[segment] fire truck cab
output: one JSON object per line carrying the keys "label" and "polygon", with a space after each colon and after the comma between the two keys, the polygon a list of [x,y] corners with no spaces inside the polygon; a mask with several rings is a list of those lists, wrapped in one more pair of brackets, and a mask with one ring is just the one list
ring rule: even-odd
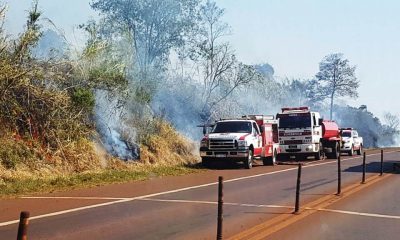
{"label": "fire truck cab", "polygon": [[326,155],[333,158],[337,158],[340,151],[340,133],[338,125],[333,121],[323,120],[319,112],[310,111],[310,107],[300,107],[296,108],[283,108],[281,113],[277,114],[277,118],[279,121],[279,138],[281,150],[279,157],[282,160],[287,160],[291,155],[301,160],[309,156],[313,156],[319,160]]}

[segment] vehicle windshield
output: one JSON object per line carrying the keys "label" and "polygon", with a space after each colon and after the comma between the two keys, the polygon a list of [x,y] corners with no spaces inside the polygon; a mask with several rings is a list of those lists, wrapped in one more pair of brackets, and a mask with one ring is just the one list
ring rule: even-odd
{"label": "vehicle windshield", "polygon": [[252,131],[252,129],[251,122],[239,121],[229,121],[225,122],[219,122],[217,123],[212,131],[212,133],[251,133]]}
{"label": "vehicle windshield", "polygon": [[351,137],[351,132],[349,131],[343,131],[342,133],[342,137]]}
{"label": "vehicle windshield", "polygon": [[311,114],[278,114],[277,118],[279,119],[279,127],[282,128],[307,128],[311,127]]}

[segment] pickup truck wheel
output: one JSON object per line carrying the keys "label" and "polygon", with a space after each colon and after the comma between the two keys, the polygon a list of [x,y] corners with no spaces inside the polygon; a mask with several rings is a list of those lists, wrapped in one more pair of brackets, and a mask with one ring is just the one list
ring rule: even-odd
{"label": "pickup truck wheel", "polygon": [[246,169],[250,169],[252,168],[253,160],[253,151],[251,150],[249,150],[249,153],[247,158],[244,162],[245,167]]}
{"label": "pickup truck wheel", "polygon": [[202,159],[201,163],[202,167],[209,168],[211,164],[211,161],[208,159]]}
{"label": "pickup truck wheel", "polygon": [[361,144],[360,147],[357,151],[357,155],[362,155],[362,149],[363,151],[362,146]]}
{"label": "pickup truck wheel", "polygon": [[353,156],[354,154],[354,144],[353,146],[352,144],[351,149],[349,152],[349,156]]}

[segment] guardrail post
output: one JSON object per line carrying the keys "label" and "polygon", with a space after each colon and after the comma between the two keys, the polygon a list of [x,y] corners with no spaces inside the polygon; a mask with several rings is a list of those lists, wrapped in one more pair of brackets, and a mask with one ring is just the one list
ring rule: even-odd
{"label": "guardrail post", "polygon": [[222,240],[223,222],[223,178],[221,175],[218,180],[219,184],[218,185],[218,209],[217,226],[217,240]]}
{"label": "guardrail post", "polygon": [[298,214],[300,209],[300,192],[301,176],[302,164],[298,164],[298,172],[297,176],[296,193],[295,208],[294,213],[297,214]]}
{"label": "guardrail post", "polygon": [[338,170],[338,180],[337,191],[337,195],[340,195],[341,193],[341,157],[340,153],[339,153],[337,165],[338,169],[337,172]]}
{"label": "guardrail post", "polygon": [[365,182],[366,166],[366,153],[364,150],[363,155],[363,163],[362,168],[363,172],[362,177],[362,184],[366,183]]}
{"label": "guardrail post", "polygon": [[384,175],[383,174],[383,157],[384,151],[385,150],[381,149],[381,154],[380,169],[380,176]]}
{"label": "guardrail post", "polygon": [[22,213],[21,211],[19,224],[18,231],[17,240],[27,240],[27,229],[28,229],[30,213],[26,211],[23,211]]}

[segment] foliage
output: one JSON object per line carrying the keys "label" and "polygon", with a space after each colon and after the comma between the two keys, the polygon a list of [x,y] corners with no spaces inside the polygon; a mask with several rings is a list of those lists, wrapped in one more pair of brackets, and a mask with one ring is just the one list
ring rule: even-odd
{"label": "foliage", "polygon": [[38,23],[40,15],[37,9],[37,4],[33,8],[29,14],[26,29],[16,41],[7,41],[3,38],[0,54],[0,121],[5,128],[5,130],[14,132],[18,137],[27,138],[39,139],[48,147],[52,149],[56,149],[62,141],[69,141],[81,136],[86,136],[90,131],[90,127],[85,120],[87,117],[87,113],[73,105],[68,91],[63,90],[62,86],[67,83],[65,77],[68,76],[69,63],[56,64],[51,62],[45,62],[32,58],[31,54],[31,50],[36,44],[41,35],[40,28]]}
{"label": "foliage", "polygon": [[327,98],[330,99],[330,119],[332,119],[332,114],[334,101],[335,97],[342,97],[347,96],[355,98],[359,96],[357,90],[359,86],[359,82],[355,75],[356,66],[350,66],[348,60],[343,58],[343,54],[335,53],[327,56],[321,61],[319,67],[319,71],[316,75],[316,80],[313,81],[312,88],[311,96],[314,101],[319,101],[323,100]]}
{"label": "foliage", "polygon": [[378,141],[380,136],[381,128],[381,124],[378,118],[374,117],[372,113],[369,112],[365,109],[361,109],[348,106],[336,106],[336,118],[340,126],[345,127],[352,127],[358,130],[359,135],[363,137],[365,147],[378,147]]}
{"label": "foliage", "polygon": [[136,59],[138,64],[144,69],[148,66],[155,64],[159,66],[168,59],[169,52],[172,48],[180,46],[184,43],[185,37],[193,27],[195,18],[196,17],[194,13],[199,1],[191,0],[142,0],[138,1],[120,0],[94,0],[91,4],[93,9],[102,13],[107,23],[103,31],[110,38],[117,38],[121,34],[129,34],[136,53]]}
{"label": "foliage", "polygon": [[18,164],[23,163],[30,165],[35,159],[37,157],[34,151],[34,146],[29,146],[23,142],[9,139],[3,137],[0,140],[0,163],[7,169],[16,169]]}
{"label": "foliage", "polygon": [[77,60],[72,60],[65,58],[50,58],[43,56],[36,58],[32,51],[38,51],[37,44],[41,39],[40,13],[36,1],[29,13],[26,28],[17,39],[8,39],[2,28],[0,34],[0,122],[1,126],[0,171],[2,167],[18,172],[27,167],[31,171],[50,168],[53,172],[61,171],[66,173],[83,171],[100,166],[93,145],[89,139],[93,137],[94,132],[93,111],[95,105],[94,88],[115,88],[125,83],[123,66],[115,64],[116,60],[110,57],[105,61],[98,60],[99,53],[106,54],[98,46],[91,56],[86,52]]}
{"label": "foliage", "polygon": [[239,86],[245,86],[254,81],[261,80],[261,75],[253,66],[244,64],[238,61],[229,43],[222,41],[224,37],[230,34],[230,29],[228,25],[221,20],[224,14],[224,10],[218,7],[215,2],[208,0],[205,4],[200,7],[199,14],[198,30],[196,35],[193,36],[193,40],[189,45],[189,57],[199,68],[202,72],[197,76],[200,80],[201,84],[200,89],[202,89],[200,93],[201,94],[202,108],[199,114],[203,122],[210,121],[215,113],[214,109],[231,95]]}
{"label": "foliage", "polygon": [[90,89],[79,88],[75,88],[73,93],[71,97],[73,102],[78,108],[83,109],[87,111],[91,111],[93,108],[95,104],[95,101],[93,93]]}

